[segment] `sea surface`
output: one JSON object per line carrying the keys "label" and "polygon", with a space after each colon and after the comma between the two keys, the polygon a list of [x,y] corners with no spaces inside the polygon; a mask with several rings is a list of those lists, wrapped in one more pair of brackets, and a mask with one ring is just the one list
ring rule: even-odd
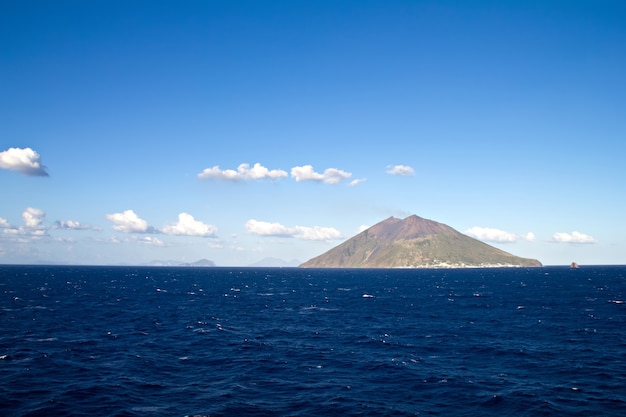
{"label": "sea surface", "polygon": [[49,266],[0,266],[0,416],[347,416],[626,416],[626,266],[617,266],[431,270],[413,269],[177,268]]}

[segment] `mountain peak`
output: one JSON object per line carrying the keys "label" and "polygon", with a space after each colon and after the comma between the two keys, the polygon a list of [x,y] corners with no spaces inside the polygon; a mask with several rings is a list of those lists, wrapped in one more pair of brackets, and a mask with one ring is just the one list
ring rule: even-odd
{"label": "mountain peak", "polygon": [[392,216],[378,223],[323,254],[304,263],[300,267],[353,267],[376,268],[411,267],[473,267],[496,266],[541,266],[540,261],[518,257],[465,235],[447,225],[415,215],[411,215],[402,220]]}
{"label": "mountain peak", "polygon": [[381,239],[387,239],[400,240],[413,239],[425,236],[448,232],[452,229],[445,225],[434,221],[425,219],[416,215],[412,215],[402,219],[391,217],[373,226],[369,229],[371,233]]}

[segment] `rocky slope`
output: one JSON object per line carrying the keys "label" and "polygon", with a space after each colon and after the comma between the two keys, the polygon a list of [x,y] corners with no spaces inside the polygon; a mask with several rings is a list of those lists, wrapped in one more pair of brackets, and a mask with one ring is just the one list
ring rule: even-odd
{"label": "rocky slope", "polygon": [[507,266],[542,266],[538,260],[518,257],[463,234],[444,224],[413,215],[403,219],[391,217],[373,226],[323,254],[300,265],[300,267],[319,268],[376,268],[421,267],[439,268],[446,267],[484,267]]}

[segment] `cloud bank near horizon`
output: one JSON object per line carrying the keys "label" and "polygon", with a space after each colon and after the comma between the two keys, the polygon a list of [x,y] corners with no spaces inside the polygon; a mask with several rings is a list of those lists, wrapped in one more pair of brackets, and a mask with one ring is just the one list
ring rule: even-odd
{"label": "cloud bank near horizon", "polygon": [[[101,228],[71,220],[64,221],[57,220],[50,226],[44,225],[46,212],[40,209],[31,207],[27,207],[21,215],[24,224],[20,226],[11,225],[6,219],[0,217],[0,227],[6,235],[40,237],[47,236],[49,230],[74,230],[81,231],[86,230],[101,231]],[[60,240],[66,240],[71,241],[71,239],[61,238],[57,238]]]}
{"label": "cloud bank near horizon", "polygon": [[77,221],[68,220],[66,221],[55,221],[51,228],[53,229],[66,230],[90,230],[101,231],[101,229],[90,225],[81,223]]}
{"label": "cloud bank near horizon", "polygon": [[214,237],[217,230],[216,226],[204,223],[195,219],[192,215],[184,212],[178,215],[178,221],[174,223],[165,225],[162,230],[149,225],[147,221],[141,218],[132,210],[126,210],[120,213],[105,214],[105,218],[113,223],[112,229],[123,233],[136,234],[161,234],[179,236]]}
{"label": "cloud bank near horizon", "polygon": [[597,239],[596,239],[591,236],[575,231],[571,233],[567,233],[559,232],[555,233],[552,237],[552,242],[561,243],[586,244],[590,244],[597,243]]}
{"label": "cloud bank near horizon", "polygon": [[334,240],[342,238],[341,234],[337,229],[330,227],[312,226],[314,227],[300,226],[288,227],[276,222],[273,223],[269,222],[259,221],[251,219],[246,222],[245,226],[248,232],[255,235],[272,237],[291,238],[306,240]]}
{"label": "cloud bank near horizon", "polygon": [[42,164],[40,155],[37,152],[30,148],[9,148],[9,149],[0,153],[0,169],[4,169],[18,172],[28,176],[50,176]]}
{"label": "cloud bank near horizon", "polygon": [[21,237],[32,237],[39,238],[47,235],[47,229],[43,226],[46,214],[43,210],[31,207],[27,207],[22,213],[21,217],[22,217],[24,224],[21,226],[17,226],[11,225],[5,218],[0,218],[0,229],[3,229],[3,234],[8,236]]}
{"label": "cloud bank near horizon", "polygon": [[518,235],[495,228],[488,228],[476,226],[465,231],[464,233],[479,240],[484,241],[498,243],[513,243],[519,240],[524,239],[528,241],[535,241],[535,233],[529,232],[525,235]]}
{"label": "cloud bank near horizon", "polygon": [[[132,210],[126,210],[119,213],[106,214],[105,218],[113,223],[112,230],[132,234],[161,234],[179,236],[215,237],[218,229],[215,225],[205,223],[197,220],[190,214],[183,212],[178,215],[178,222],[167,224],[161,230],[149,225],[147,221],[141,218]],[[23,225],[19,226],[11,225],[7,219],[0,217],[0,227],[5,235],[44,236],[50,229],[82,231],[86,230],[103,231],[98,227],[71,220],[62,221],[57,219],[51,226],[44,225],[46,212],[38,208],[28,207],[21,214]],[[276,222],[272,223],[250,219],[245,226],[247,231],[251,234],[262,236],[287,237],[308,240],[330,240],[339,239],[343,237],[339,231],[333,227],[309,226],[300,226],[288,227]],[[522,240],[532,242],[536,240],[534,233],[530,232],[524,235],[515,234],[495,228],[475,226],[467,230],[464,233],[479,240],[497,243],[512,243]],[[576,231],[569,233],[561,232],[554,233],[550,241],[556,243],[589,244],[598,243],[597,239],[589,235]],[[359,232],[365,230],[368,226],[361,226]]]}

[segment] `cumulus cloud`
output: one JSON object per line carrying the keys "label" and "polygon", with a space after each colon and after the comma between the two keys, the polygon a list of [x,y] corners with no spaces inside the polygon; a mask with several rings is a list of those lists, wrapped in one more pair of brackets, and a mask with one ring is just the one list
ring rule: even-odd
{"label": "cumulus cloud", "polygon": [[179,214],[177,223],[165,226],[162,231],[165,234],[173,235],[196,236],[200,236],[205,237],[214,236],[217,230],[215,226],[203,223],[203,222],[195,220],[192,215],[183,212]]}
{"label": "cumulus cloud", "polygon": [[306,240],[331,240],[338,239],[342,237],[341,233],[337,230],[333,228],[316,226],[311,227],[305,226],[300,226],[288,227],[278,223],[274,223],[259,221],[252,219],[247,222],[245,226],[249,233],[264,236],[269,236],[301,239]]}
{"label": "cumulus cloud", "polygon": [[29,207],[21,214],[23,219],[26,227],[32,229],[37,229],[42,227],[45,216],[45,212],[40,209]]}
{"label": "cumulus cloud", "polygon": [[[199,179],[208,179],[238,181],[250,180],[273,179],[278,179],[290,176],[286,171],[278,169],[270,170],[256,162],[252,168],[248,163],[243,163],[238,166],[236,170],[230,169],[222,169],[218,166],[207,168],[197,175]],[[291,175],[297,182],[306,181],[311,181],[322,182],[328,184],[335,184],[351,177],[351,173],[335,168],[328,168],[322,173],[317,173],[311,165],[291,167]],[[358,179],[351,182],[350,185],[354,186],[366,180],[364,179]]]}
{"label": "cumulus cloud", "polygon": [[265,236],[292,237],[292,231],[287,227],[279,223],[274,223],[259,221],[252,219],[247,221],[245,226],[249,233]]}
{"label": "cumulus cloud", "polygon": [[287,177],[288,173],[280,169],[270,170],[259,163],[255,163],[253,167],[250,167],[248,163],[243,163],[238,166],[237,170],[227,169],[223,170],[216,166],[204,169],[197,177],[201,179],[216,179],[236,181],[243,180],[276,179]]}
{"label": "cumulus cloud", "polygon": [[17,227],[10,225],[6,219],[0,217],[0,227],[3,231],[4,235],[8,235],[18,237],[32,237],[39,238],[37,237],[47,236],[47,229],[43,224],[46,213],[40,209],[29,207],[23,211],[22,216],[25,225]]}
{"label": "cumulus cloud", "polygon": [[585,244],[596,243],[597,241],[596,239],[588,235],[575,231],[571,233],[555,233],[552,237],[552,242],[565,243]]}
{"label": "cumulus cloud", "polygon": [[523,236],[518,235],[494,228],[487,228],[475,226],[465,231],[466,234],[479,240],[498,243],[510,243],[515,242],[521,239],[525,239],[529,241],[534,241],[535,238],[534,233],[530,232]]}
{"label": "cumulus cloud", "polygon": [[[9,235],[19,237],[37,237],[49,236],[49,230],[102,230],[94,226],[87,225],[74,221],[56,221],[50,226],[44,226],[46,214],[43,210],[37,208],[29,207],[23,211],[21,216],[23,220],[24,224],[20,226],[12,226],[5,218],[0,218],[0,227],[5,235]],[[69,242],[68,238],[54,238],[55,241],[62,242]]]}
{"label": "cumulus cloud", "polygon": [[0,153],[0,169],[16,171],[29,176],[49,176],[45,168],[42,164],[40,155],[30,148],[9,148],[9,149]]}
{"label": "cumulus cloud", "polygon": [[343,238],[340,232],[334,228],[330,227],[312,226],[314,227],[300,226],[295,226],[294,228],[296,232],[294,235],[295,238],[307,240],[333,240]]}
{"label": "cumulus cloud", "polygon": [[138,217],[136,213],[132,210],[127,210],[121,213],[105,214],[106,219],[114,223],[113,229],[117,231],[128,233],[156,233],[157,231],[144,220]]}
{"label": "cumulus cloud", "polygon": [[409,166],[403,165],[394,165],[396,166],[391,166],[387,169],[386,173],[393,175],[406,176],[410,176],[414,175],[415,172],[413,168]]}
{"label": "cumulus cloud", "polygon": [[353,174],[334,168],[328,168],[322,173],[315,172],[311,165],[305,165],[303,166],[296,166],[291,169],[291,175],[297,182],[306,181],[311,181],[322,182],[328,184],[335,184],[340,182],[345,179],[349,178]]}

